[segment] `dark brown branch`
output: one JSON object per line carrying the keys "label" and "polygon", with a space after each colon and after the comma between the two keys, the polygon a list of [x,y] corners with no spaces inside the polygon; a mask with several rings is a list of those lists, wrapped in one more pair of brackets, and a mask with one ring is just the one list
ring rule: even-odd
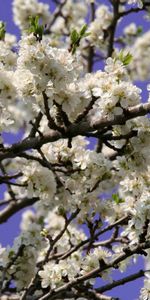
{"label": "dark brown branch", "polygon": [[106,291],[110,290],[118,286],[123,285],[127,283],[135,280],[139,278],[144,276],[145,275],[146,271],[141,270],[139,271],[138,272],[131,275],[125,277],[121,279],[114,281],[113,282],[101,287],[96,289],[96,291],[102,293]]}
{"label": "dark brown branch", "polygon": [[[110,231],[111,230],[117,226],[120,225],[126,224],[129,218],[130,217],[126,216],[122,218],[111,224],[107,226],[103,229],[100,229],[94,236],[95,241],[98,238],[106,232]],[[68,257],[73,253],[90,242],[90,238],[85,239],[87,240],[82,241],[77,245],[73,247],[68,251],[60,257],[62,259],[60,260],[65,259]]]}
{"label": "dark brown branch", "polygon": [[[50,300],[58,300],[58,297],[61,297],[61,299],[79,299],[77,298],[85,296],[84,297],[84,299],[89,300],[119,300],[119,298],[115,298],[110,296],[103,295],[96,292],[96,290],[87,290],[87,287],[85,291],[84,290],[84,296],[82,292],[78,291],[74,290],[75,291],[65,291],[63,292],[59,295],[52,295],[50,298]],[[43,296],[38,300],[42,300],[44,296]]]}
{"label": "dark brown branch", "polygon": [[25,248],[25,246],[23,243],[19,248],[17,252],[18,253],[15,253],[12,257],[9,262],[3,270],[2,275],[2,279],[0,283],[0,295],[3,293],[1,293],[3,289],[3,284],[5,279],[6,273],[15,262],[18,258],[20,256],[22,256],[24,248]]}
{"label": "dark brown branch", "polygon": [[143,233],[142,231],[139,237],[139,241],[140,243],[145,242],[148,231],[149,225],[149,220],[148,217],[145,221],[145,223],[143,229]]}
{"label": "dark brown branch", "polygon": [[92,96],[92,100],[90,102],[81,114],[79,114],[75,121],[75,123],[78,123],[82,121],[87,115],[92,108],[97,99],[96,97]]}
{"label": "dark brown branch", "polygon": [[[89,50],[87,63],[88,63],[87,67],[87,71],[90,73],[91,73],[93,69],[93,65],[94,61],[93,58],[94,60],[94,46],[89,46]],[[93,22],[95,18],[95,3],[93,2],[91,3],[90,4],[90,22]]]}
{"label": "dark brown branch", "polygon": [[0,176],[0,183],[2,183],[6,181],[7,183],[7,181],[12,179],[16,179],[23,175],[22,172],[19,172],[19,173],[11,175],[9,175],[5,174],[4,176]]}
{"label": "dark brown branch", "polygon": [[65,232],[69,225],[75,217],[79,214],[80,210],[78,207],[75,212],[71,214],[71,215],[69,219],[65,219],[65,223],[64,227],[58,234],[55,238],[55,239],[51,241],[51,244],[49,249],[48,250],[44,260],[42,263],[42,266],[47,262],[50,254],[55,244],[58,242]]}
{"label": "dark brown branch", "polygon": [[63,0],[56,9],[54,13],[53,14],[53,19],[51,21],[48,25],[44,33],[45,34],[49,34],[50,32],[50,30],[52,26],[55,22],[58,17],[61,16],[62,16],[62,9],[65,4],[66,4],[67,0]]}
{"label": "dark brown branch", "polygon": [[119,19],[119,2],[121,1],[117,0],[119,1],[113,1],[112,6],[113,4],[113,19],[111,24],[108,29],[109,34],[108,43],[108,48],[107,57],[111,57],[113,53],[114,43],[115,34],[117,26],[117,23]]}
{"label": "dark brown branch", "polygon": [[150,112],[150,103],[145,103],[147,104],[142,104],[129,108],[123,115],[115,116],[114,119],[108,119],[107,116],[102,117],[93,123],[92,118],[88,118],[87,116],[87,120],[80,122],[77,124],[72,124],[69,126],[67,131],[65,135],[63,135],[59,132],[58,131],[50,130],[49,134],[45,135],[43,135],[43,137],[38,136],[38,137],[24,139],[24,140],[18,143],[14,144],[10,147],[9,148],[5,148],[5,151],[0,152],[0,161],[4,160],[3,159],[16,157],[21,153],[28,150],[32,149],[36,149],[40,148],[44,144],[56,141],[61,138],[76,137],[74,136],[82,135],[86,136],[89,132],[92,132],[96,130],[101,130],[108,127],[115,125],[118,125],[125,124],[126,121],[137,117],[139,116],[143,116]]}
{"label": "dark brown branch", "polygon": [[48,121],[48,125],[50,129],[57,130],[63,133],[64,133],[64,131],[62,127],[57,126],[57,125],[51,116],[50,113],[48,102],[48,98],[45,92],[41,93],[43,94],[44,105],[45,109],[45,113]]}
{"label": "dark brown branch", "polygon": [[[15,194],[13,190],[9,181],[8,180],[4,180],[3,178],[3,184],[4,182],[7,186],[9,195],[10,195],[10,197],[15,199]],[[2,163],[1,161],[0,163],[0,168],[4,176],[5,177],[9,176],[8,175],[6,172],[5,168]]]}
{"label": "dark brown branch", "polygon": [[[9,189],[12,185],[13,186],[26,187],[28,185],[24,184],[18,183],[3,179],[4,180],[1,180],[0,184],[4,183],[5,184],[9,185]],[[15,197],[15,193],[14,195],[13,191],[11,191],[11,196],[14,197]],[[9,192],[10,194],[10,191]]]}
{"label": "dark brown branch", "polygon": [[32,198],[25,198],[21,199],[16,202],[11,203],[5,208],[1,211],[0,212],[0,224],[4,223],[5,222],[12,216],[22,209],[29,206],[34,204],[35,202],[39,201],[39,198],[38,197],[34,197]]}
{"label": "dark brown branch", "polygon": [[5,148],[5,152],[0,152],[0,161],[1,161],[6,158],[11,158],[16,157],[21,153],[28,150],[32,149],[36,149],[41,147],[43,145],[50,142],[56,141],[63,136],[57,131],[52,131],[52,130],[48,133],[50,134],[45,135],[42,137],[38,136],[38,137],[31,138],[27,138],[18,143],[13,144],[10,148]]}
{"label": "dark brown branch", "polygon": [[43,115],[42,112],[39,112],[39,113],[36,118],[34,123],[33,124],[30,122],[32,125],[33,126],[30,132],[29,136],[30,138],[35,137],[36,133],[38,130],[39,125]]}
{"label": "dark brown branch", "polygon": [[101,241],[99,242],[93,243],[92,247],[95,248],[101,246],[102,246],[106,247],[111,248],[111,244],[115,242],[116,242],[119,231],[118,233],[118,226],[116,226],[113,233],[112,234],[108,240]]}
{"label": "dark brown branch", "polygon": [[31,281],[28,287],[23,294],[21,298],[21,300],[26,300],[27,295],[29,295],[35,291],[37,282],[38,282],[38,274],[39,270],[41,270],[45,263],[48,261],[50,254],[52,251],[54,247],[54,246],[60,239],[63,235],[67,229],[72,220],[77,216],[80,210],[80,209],[77,208],[75,212],[71,214],[70,218],[69,219],[65,218],[65,224],[63,228],[57,235],[53,240],[51,236],[49,236],[50,240],[50,246],[47,252],[43,261],[39,263],[38,267],[38,271],[35,276]]}
{"label": "dark brown branch", "polygon": [[66,128],[67,127],[72,123],[69,121],[69,119],[67,115],[63,110],[62,107],[63,106],[59,104],[55,101],[53,101],[56,106],[58,110],[58,112],[60,115],[63,122]]}
{"label": "dark brown branch", "polygon": [[[145,241],[147,242],[134,246],[131,250],[129,246],[128,248],[127,246],[126,253],[122,253],[116,258],[111,262],[107,264],[104,264],[104,266],[96,268],[88,273],[82,276],[78,277],[58,288],[53,292],[55,294],[53,295],[58,294],[64,291],[69,288],[71,288],[82,282],[83,282],[89,279],[97,277],[100,273],[108,269],[113,268],[117,268],[115,267],[119,265],[118,264],[134,254],[140,254],[145,249],[149,249],[150,247],[150,241]],[[43,300],[48,300],[52,293],[50,292],[49,292],[40,299]]]}
{"label": "dark brown branch", "polygon": [[47,168],[51,170],[52,168],[52,167],[51,163],[42,159],[41,158],[30,154],[23,153],[19,155],[21,156],[19,157],[22,157],[28,160],[33,160],[39,162],[40,166],[41,164],[42,166]]}

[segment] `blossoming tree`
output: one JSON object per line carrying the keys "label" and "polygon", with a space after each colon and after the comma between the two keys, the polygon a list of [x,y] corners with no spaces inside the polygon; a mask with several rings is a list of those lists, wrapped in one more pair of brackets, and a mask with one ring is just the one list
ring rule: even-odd
{"label": "blossoming tree", "polygon": [[[21,40],[17,43],[14,36],[6,32],[4,23],[0,22],[0,128],[1,132],[0,143],[0,184],[6,184],[6,189],[0,204],[0,224],[7,222],[11,216],[26,207],[21,222],[21,233],[14,241],[12,247],[0,247],[0,299],[79,300],[106,300],[119,299],[107,295],[107,291],[144,276],[144,285],[140,293],[140,300],[150,300],[150,279],[149,274],[150,242],[150,120],[147,115],[150,111],[150,102],[142,104],[141,90],[134,84],[134,80],[147,80],[150,76],[149,52],[150,46],[150,31],[143,33],[141,28],[132,23],[125,27],[119,37],[116,35],[117,25],[132,12],[140,13],[143,9],[147,18],[150,14],[150,2],[146,0],[109,0],[107,4],[86,0],[54,0],[56,8],[52,14],[48,5],[36,0],[13,0],[14,21],[21,29]],[[146,268],[130,275],[120,274],[119,280],[113,281],[113,271],[117,268],[120,272],[125,272],[126,267],[137,260],[138,256],[144,256]],[[17,132],[21,129],[23,137],[18,143],[6,144],[2,136],[3,131],[11,133]],[[95,138],[95,150],[88,150],[89,137]],[[94,65],[98,60],[101,64],[101,70],[94,71]]]}

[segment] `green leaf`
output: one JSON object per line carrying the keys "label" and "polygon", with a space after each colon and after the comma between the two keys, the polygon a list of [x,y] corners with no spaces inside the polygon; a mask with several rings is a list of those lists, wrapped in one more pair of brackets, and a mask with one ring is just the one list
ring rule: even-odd
{"label": "green leaf", "polygon": [[77,29],[73,29],[71,33],[71,37],[70,35],[71,39],[72,44],[78,43],[77,42],[79,39],[79,35],[77,31],[75,30]]}
{"label": "green leaf", "polygon": [[76,45],[73,45],[72,50],[72,54],[75,54],[77,47]]}
{"label": "green leaf", "polygon": [[124,203],[126,201],[124,199],[120,198],[118,194],[112,194],[112,198],[117,205],[121,203]]}
{"label": "green leaf", "polygon": [[87,29],[87,24],[84,24],[81,29],[79,34],[80,34],[81,37],[83,37]]}
{"label": "green leaf", "polygon": [[80,40],[82,38],[90,35],[90,32],[87,32],[86,34],[87,26],[88,28],[87,24],[84,24],[81,29],[79,33],[80,37]]}
{"label": "green leaf", "polygon": [[14,255],[15,253],[13,249],[10,249],[8,257],[11,259]]}
{"label": "green leaf", "polygon": [[92,33],[88,32],[86,33],[81,37],[86,37],[90,35]]}
{"label": "green leaf", "polygon": [[42,37],[44,30],[44,26],[39,24],[39,16],[31,16],[29,17],[29,21],[30,27],[29,25],[28,33],[33,33],[39,41],[43,38]]}
{"label": "green leaf", "polygon": [[119,57],[118,57],[121,62],[126,66],[126,65],[130,65],[129,64],[132,60],[133,57],[129,52],[126,54],[125,55],[123,50],[121,50],[119,54]]}
{"label": "green leaf", "polygon": [[81,39],[84,37],[88,36],[91,33],[86,33],[87,25],[88,24],[84,24],[79,32],[79,34],[76,29],[73,29],[70,36],[71,42],[71,48],[70,50],[73,55],[76,51],[77,47],[79,47]]}
{"label": "green leaf", "polygon": [[143,31],[143,30],[142,26],[138,26],[137,30],[137,34],[140,35]]}
{"label": "green leaf", "polygon": [[34,28],[35,29],[37,29],[39,25],[39,16],[30,16],[29,19],[30,26]]}
{"label": "green leaf", "polygon": [[5,24],[4,22],[0,22],[0,40],[4,40],[6,31]]}

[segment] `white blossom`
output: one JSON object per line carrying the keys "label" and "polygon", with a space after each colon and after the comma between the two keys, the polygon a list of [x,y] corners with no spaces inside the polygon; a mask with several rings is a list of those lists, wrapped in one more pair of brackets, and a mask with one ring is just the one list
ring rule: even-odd
{"label": "white blossom", "polygon": [[131,76],[136,80],[145,80],[149,78],[150,74],[150,72],[148,60],[150,48],[150,32],[148,31],[141,36],[137,38],[136,39],[134,43],[130,49],[132,56],[133,54],[133,59],[130,65],[129,64],[129,69],[131,72]]}
{"label": "white blossom", "polygon": [[143,6],[143,1],[141,0],[128,0],[128,2],[127,0],[128,4],[137,4],[139,8],[142,8]]}
{"label": "white blossom", "polygon": [[44,203],[48,205],[53,198],[56,191],[56,183],[55,178],[51,170],[48,170],[48,169],[41,166],[37,163],[35,162],[31,162],[27,165],[24,165],[23,171],[24,175],[21,180],[24,184],[28,186],[27,193],[29,197],[41,197],[42,200],[43,198]]}
{"label": "white blossom", "polygon": [[14,0],[13,3],[13,9],[14,21],[17,26],[22,30],[24,31],[25,30],[29,27],[29,17],[38,15],[42,20],[44,24],[47,24],[49,21],[50,23],[51,15],[49,11],[49,6],[50,5],[39,2],[36,0]]}
{"label": "white blossom", "polygon": [[106,50],[106,43],[104,43],[105,35],[104,35],[107,30],[109,27],[113,18],[113,14],[111,13],[107,5],[99,5],[99,6],[96,11],[96,16],[94,21],[90,23],[90,25],[88,29],[90,33],[88,39],[93,46],[93,44],[96,45],[99,49],[99,46],[102,50]]}

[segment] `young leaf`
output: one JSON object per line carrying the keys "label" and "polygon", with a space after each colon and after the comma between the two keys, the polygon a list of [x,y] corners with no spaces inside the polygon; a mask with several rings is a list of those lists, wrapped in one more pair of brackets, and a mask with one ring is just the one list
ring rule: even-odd
{"label": "young leaf", "polygon": [[132,60],[133,57],[132,56],[129,52],[126,54],[125,55],[122,49],[119,54],[119,59],[125,66],[129,65],[129,64]]}
{"label": "young leaf", "polygon": [[87,29],[87,24],[84,24],[81,29],[80,32],[80,37],[83,37]]}
{"label": "young leaf", "polygon": [[79,35],[77,31],[75,30],[77,29],[73,29],[71,33],[71,41],[73,44],[77,43],[77,42],[79,39]]}
{"label": "young leaf", "polygon": [[76,51],[77,47],[79,47],[81,39],[84,37],[88,36],[91,33],[86,33],[87,25],[88,24],[84,24],[79,32],[79,34],[76,29],[73,29],[70,36],[71,41],[71,45],[70,50],[72,53],[73,55]]}
{"label": "young leaf", "polygon": [[119,204],[125,202],[125,200],[121,198],[120,198],[118,194],[114,194],[113,193],[112,198],[115,202],[117,204]]}
{"label": "young leaf", "polygon": [[0,40],[4,40],[6,31],[5,27],[5,23],[4,22],[0,22]]}
{"label": "young leaf", "polygon": [[42,36],[44,31],[44,26],[39,24],[39,16],[31,16],[30,15],[29,20],[30,25],[28,31],[29,33],[33,33],[36,37],[38,41],[41,41],[42,40]]}
{"label": "young leaf", "polygon": [[137,30],[137,34],[140,35],[143,31],[143,30],[142,26],[138,26]]}

